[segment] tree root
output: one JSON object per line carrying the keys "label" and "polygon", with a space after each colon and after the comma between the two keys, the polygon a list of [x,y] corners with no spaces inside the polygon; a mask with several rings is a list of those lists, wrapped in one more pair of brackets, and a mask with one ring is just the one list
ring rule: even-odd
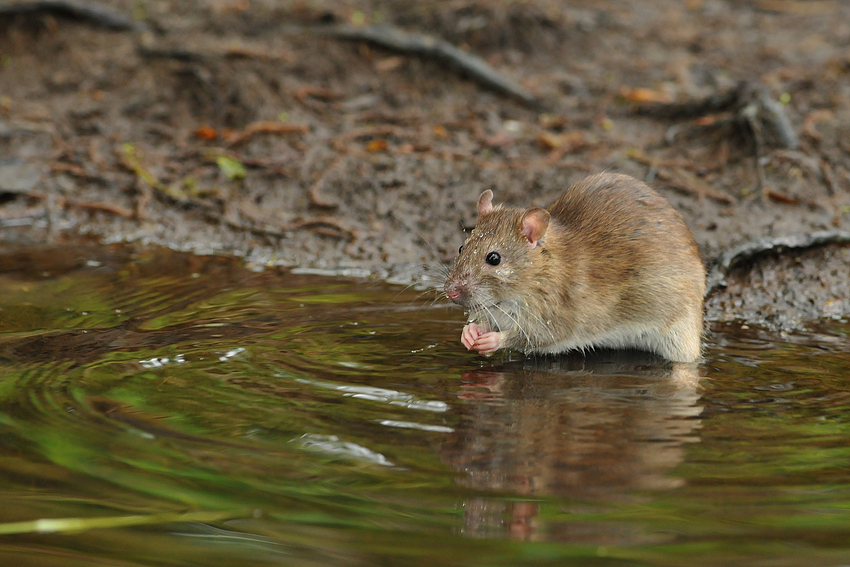
{"label": "tree root", "polygon": [[0,18],[22,14],[51,13],[57,14],[86,22],[92,25],[119,31],[144,31],[149,28],[146,24],[134,20],[106,6],[100,4],[78,0],[26,0],[22,1],[0,3]]}
{"label": "tree root", "polygon": [[757,238],[728,249],[719,256],[709,271],[707,278],[705,295],[708,296],[714,289],[727,286],[726,278],[732,268],[768,252],[782,252],[807,249],[830,244],[843,244],[850,243],[850,231],[828,230],[807,233],[774,237]]}
{"label": "tree root", "polygon": [[347,25],[335,26],[325,33],[338,38],[357,41],[365,41],[395,51],[431,57],[449,62],[483,85],[514,97],[527,104],[534,105],[539,101],[535,95],[515,81],[506,77],[499,73],[478,56],[469,53],[441,39],[424,34],[407,32],[388,25],[376,25],[354,26]]}

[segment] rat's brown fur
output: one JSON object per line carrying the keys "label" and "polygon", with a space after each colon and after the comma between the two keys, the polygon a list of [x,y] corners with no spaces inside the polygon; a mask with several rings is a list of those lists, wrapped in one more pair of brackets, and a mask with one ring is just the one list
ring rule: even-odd
{"label": "rat's brown fur", "polygon": [[[505,347],[531,353],[552,353],[597,347],[636,348],[652,351],[673,361],[694,362],[700,357],[705,271],[693,237],[679,213],[666,200],[642,182],[621,174],[598,174],[572,186],[550,208],[528,210],[491,204],[492,192],[483,193],[479,202],[479,221],[462,248],[444,286],[448,297],[469,311],[469,324],[464,330],[464,344],[485,354]],[[486,260],[491,251],[500,254],[499,265],[489,265]],[[489,332],[490,347],[481,347],[477,340]]]}

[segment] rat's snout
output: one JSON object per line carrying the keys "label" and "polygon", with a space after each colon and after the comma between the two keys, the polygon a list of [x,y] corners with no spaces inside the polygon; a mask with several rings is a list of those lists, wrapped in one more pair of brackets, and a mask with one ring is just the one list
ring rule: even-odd
{"label": "rat's snout", "polygon": [[447,297],[455,303],[463,303],[466,293],[466,279],[451,279],[446,282],[444,289]]}

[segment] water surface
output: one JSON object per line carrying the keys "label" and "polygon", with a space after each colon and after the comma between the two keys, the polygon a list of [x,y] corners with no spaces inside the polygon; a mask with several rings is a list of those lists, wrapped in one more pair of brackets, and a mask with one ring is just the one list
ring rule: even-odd
{"label": "water surface", "polygon": [[464,351],[459,343],[462,313],[432,304],[430,296],[381,283],[247,270],[236,261],[130,247],[76,247],[3,252],[0,265],[0,565],[52,566],[101,565],[344,565],[840,565],[850,563],[849,326],[836,325],[805,336],[781,337],[728,325],[714,327],[705,365],[675,366],[636,352],[535,359],[495,357],[489,361]]}

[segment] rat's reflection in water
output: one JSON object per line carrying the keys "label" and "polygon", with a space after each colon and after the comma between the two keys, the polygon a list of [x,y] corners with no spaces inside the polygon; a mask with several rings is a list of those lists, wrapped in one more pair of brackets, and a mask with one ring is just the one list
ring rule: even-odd
{"label": "rat's reflection in water", "polygon": [[[532,359],[464,372],[460,397],[466,399],[462,424],[440,448],[443,460],[466,475],[459,481],[472,489],[530,497],[552,495],[580,501],[621,501],[636,498],[638,492],[674,488],[682,483],[669,472],[684,459],[684,443],[698,440],[693,433],[700,423],[697,364],[672,363],[646,353],[626,351]],[[513,537],[534,538],[538,505],[532,502],[508,502],[492,497],[466,502],[465,530],[472,535],[493,536],[507,528]],[[549,534],[559,540],[572,540],[579,534]]]}

